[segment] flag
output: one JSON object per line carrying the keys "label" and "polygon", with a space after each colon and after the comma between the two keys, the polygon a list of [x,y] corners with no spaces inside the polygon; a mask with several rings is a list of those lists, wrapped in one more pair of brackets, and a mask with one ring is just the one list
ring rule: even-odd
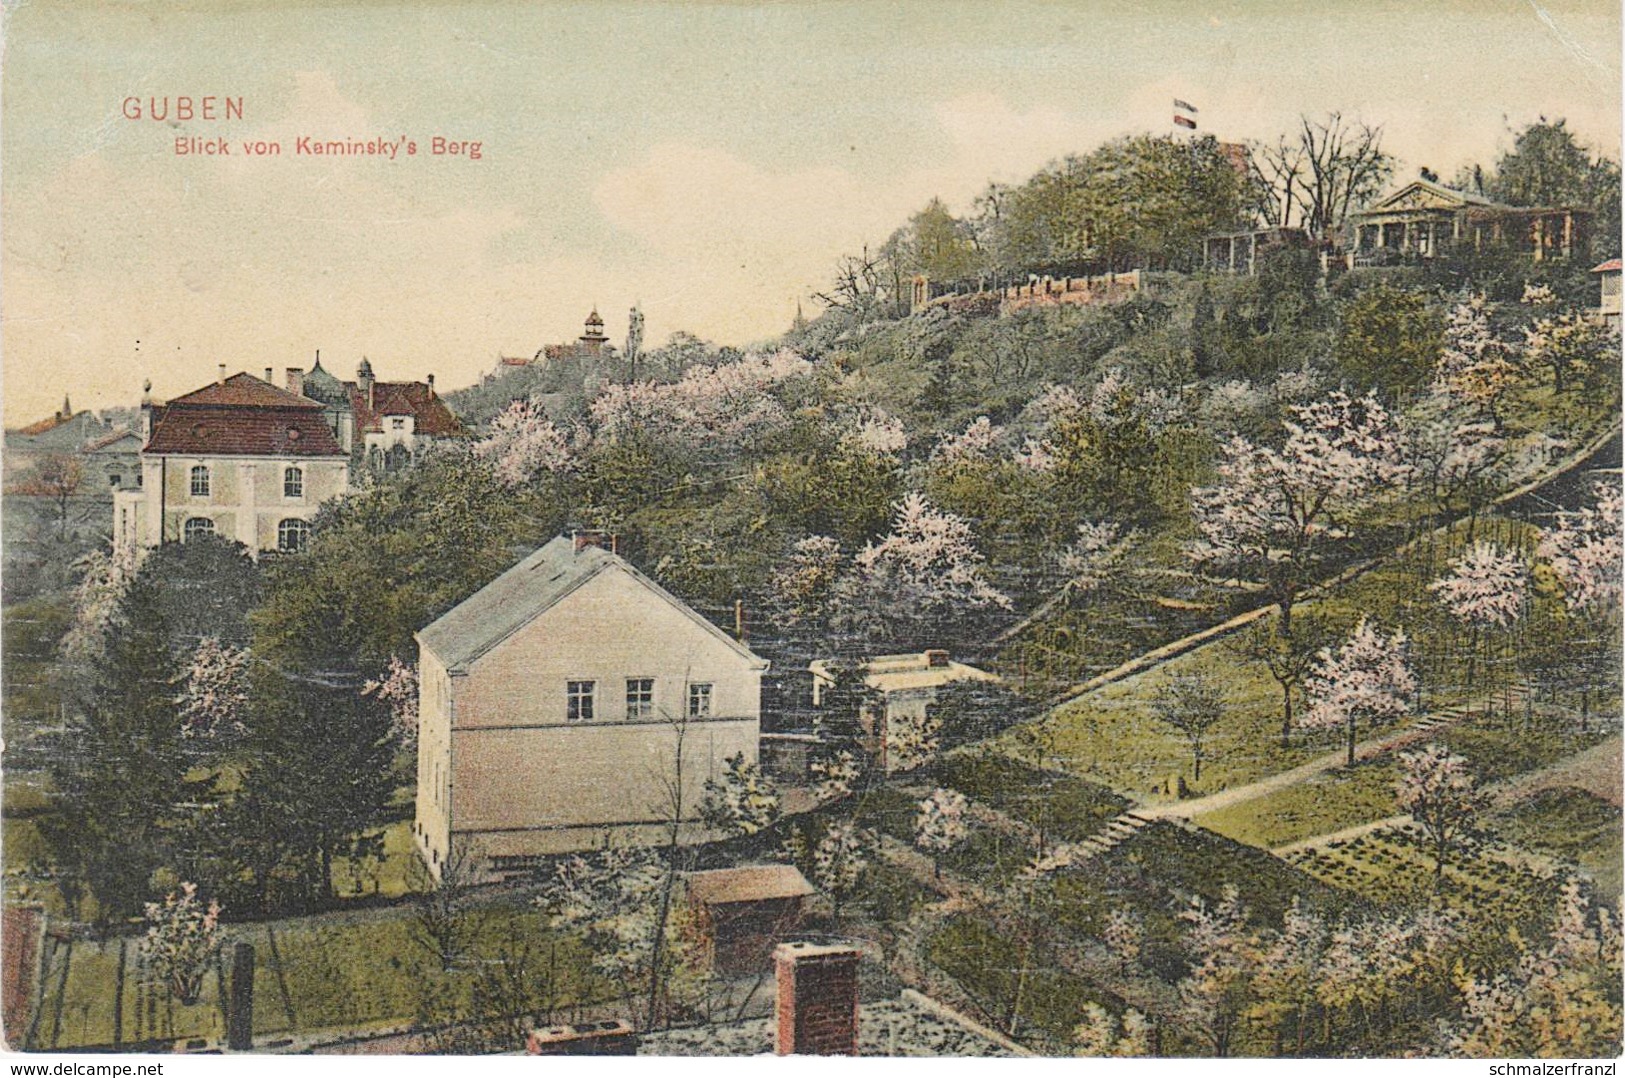
{"label": "flag", "polygon": [[1193,105],[1180,99],[1175,98],[1173,102],[1175,108],[1194,114],[1200,111]]}
{"label": "flag", "polygon": [[1173,118],[1173,122],[1177,125],[1194,130],[1197,128],[1197,122],[1188,117],[1176,114]]}

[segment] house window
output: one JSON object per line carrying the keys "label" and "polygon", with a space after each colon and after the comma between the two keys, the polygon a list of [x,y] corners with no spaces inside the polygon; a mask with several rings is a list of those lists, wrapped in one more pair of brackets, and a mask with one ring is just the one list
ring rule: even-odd
{"label": "house window", "polygon": [[190,470],[190,494],[195,497],[207,497],[210,493],[210,475],[209,468],[204,465],[195,465]]}
{"label": "house window", "polygon": [[286,519],[279,522],[277,532],[277,549],[287,554],[303,550],[308,542],[310,527],[306,521],[299,519]]}
{"label": "house window", "polygon": [[289,498],[303,498],[303,473],[301,468],[289,466],[284,470],[284,497]]}
{"label": "house window", "polygon": [[567,681],[566,722],[586,722],[593,721],[595,717],[595,682],[588,680]]}
{"label": "house window", "polygon": [[188,541],[201,536],[213,535],[215,531],[215,525],[211,518],[195,517],[186,519],[183,526],[183,540]]}
{"label": "house window", "polygon": [[712,716],[713,683],[691,683],[688,688],[687,716],[691,718],[700,718]]}
{"label": "house window", "polygon": [[654,678],[631,678],[626,681],[626,716],[628,720],[646,719],[653,717]]}
{"label": "house window", "polygon": [[392,417],[391,421],[392,429],[398,431],[404,431],[406,426],[406,422],[405,418],[399,417]]}

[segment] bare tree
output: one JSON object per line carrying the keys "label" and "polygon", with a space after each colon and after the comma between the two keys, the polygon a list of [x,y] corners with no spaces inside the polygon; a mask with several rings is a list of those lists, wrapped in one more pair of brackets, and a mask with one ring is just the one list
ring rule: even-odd
{"label": "bare tree", "polygon": [[1347,120],[1335,110],[1319,121],[1302,115],[1297,132],[1279,137],[1275,144],[1257,147],[1253,156],[1261,180],[1269,194],[1269,217],[1281,227],[1295,225],[1322,239],[1350,213],[1375,195],[1391,177],[1394,159],[1381,149],[1382,127]]}
{"label": "bare tree", "polygon": [[467,953],[479,933],[479,922],[469,915],[468,900],[475,882],[474,866],[480,861],[470,844],[453,842],[438,880],[433,877],[420,859],[413,859],[409,869],[410,881],[417,894],[409,930],[412,939],[440,963],[442,971],[451,971]]}

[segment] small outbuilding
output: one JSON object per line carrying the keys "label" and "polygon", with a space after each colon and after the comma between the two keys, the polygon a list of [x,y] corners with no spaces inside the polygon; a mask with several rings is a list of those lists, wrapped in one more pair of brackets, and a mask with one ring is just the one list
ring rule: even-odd
{"label": "small outbuilding", "polygon": [[742,976],[764,972],[771,968],[775,945],[793,937],[801,922],[804,900],[816,891],[794,865],[763,864],[688,873],[685,878],[685,891],[713,970],[722,975]]}

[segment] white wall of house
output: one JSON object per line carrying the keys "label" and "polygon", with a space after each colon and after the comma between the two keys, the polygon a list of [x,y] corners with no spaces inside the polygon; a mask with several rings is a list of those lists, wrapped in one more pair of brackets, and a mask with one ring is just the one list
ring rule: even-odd
{"label": "white wall of house", "polygon": [[[756,762],[760,727],[761,665],[655,593],[622,568],[602,571],[469,665],[466,676],[440,677],[438,660],[422,648],[420,759],[418,817],[421,846],[443,861],[451,841],[474,843],[481,858],[549,854],[596,847],[608,832],[625,841],[655,841],[672,814],[669,790],[681,746],[684,818],[696,818],[705,780],[721,776],[726,757],[739,753]],[[594,687],[592,720],[569,719],[569,682],[591,682]],[[653,679],[649,714],[628,714],[627,680]],[[449,776],[449,820],[433,800],[434,769],[442,760]],[[710,714],[687,717],[690,686],[709,685]],[[435,697],[443,685],[448,693],[449,708]],[[698,837],[698,825],[689,825],[684,837]],[[450,739],[440,741],[443,721]]]}
{"label": "white wall of house", "polygon": [[[291,518],[311,522],[322,502],[342,495],[349,490],[349,463],[343,458],[198,457],[178,456],[141,458],[143,480],[140,489],[122,492],[115,500],[115,540],[148,548],[183,539],[186,520],[203,517],[213,522],[215,534],[243,543],[253,554],[278,548],[278,524]],[[191,473],[196,466],[209,469],[208,493],[192,494]],[[299,494],[287,494],[287,469],[299,470]]]}

